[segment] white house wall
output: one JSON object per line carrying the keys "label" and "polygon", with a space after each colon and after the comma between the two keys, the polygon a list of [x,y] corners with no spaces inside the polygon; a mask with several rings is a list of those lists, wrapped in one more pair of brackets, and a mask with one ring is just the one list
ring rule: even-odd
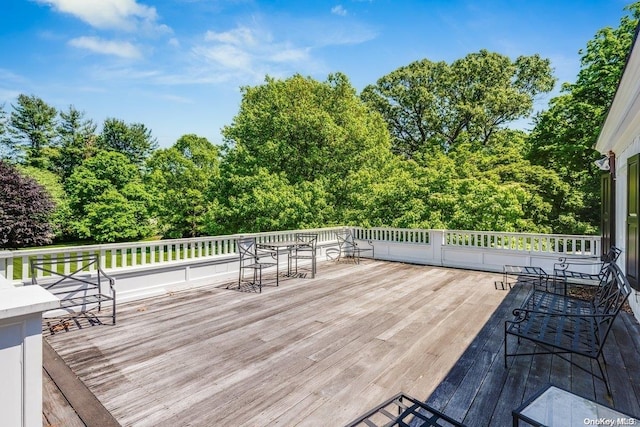
{"label": "white house wall", "polygon": [[[640,46],[636,30],[636,35],[615,95],[602,128],[595,147],[601,154],[615,153],[616,164],[615,169],[615,243],[623,251],[618,262],[626,273],[626,225],[627,203],[627,164],[630,157],[640,153]],[[640,322],[640,298],[638,290],[633,292],[628,300],[636,317]]]}
{"label": "white house wall", "polygon": [[[639,134],[632,138],[626,146],[618,144],[622,151],[616,152],[615,187],[615,240],[616,246],[623,250],[618,262],[624,272],[626,272],[626,226],[627,204],[627,162],[630,157],[640,153],[640,130]],[[640,293],[634,290],[629,298],[629,303],[633,310],[636,318],[640,321]]]}

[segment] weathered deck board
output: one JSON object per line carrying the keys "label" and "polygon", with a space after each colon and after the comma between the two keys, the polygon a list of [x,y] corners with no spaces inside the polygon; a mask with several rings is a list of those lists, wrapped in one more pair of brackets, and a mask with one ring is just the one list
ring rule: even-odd
{"label": "weathered deck board", "polygon": [[[428,398],[426,403],[464,422],[467,426],[511,425],[511,411],[519,406],[541,388],[550,383],[566,388],[576,393],[636,416],[640,415],[640,357],[640,327],[631,314],[622,312],[617,319],[605,347],[605,353],[612,392],[611,398],[607,396],[603,382],[557,357],[545,356],[522,356],[508,358],[508,371],[503,366],[504,322],[510,315],[512,309],[519,306],[530,290],[526,285],[516,285],[510,292],[445,378]],[[530,343],[523,341],[520,345],[534,347]],[[516,345],[515,338],[509,345]],[[592,367],[597,369],[594,361]]]}
{"label": "weathered deck board", "polygon": [[85,425],[74,410],[70,405],[46,371],[43,368],[43,396],[47,396],[43,400],[43,427],[85,427]]}
{"label": "weathered deck board", "polygon": [[283,279],[278,287],[264,287],[262,294],[240,292],[213,286],[120,305],[118,325],[94,327],[54,335],[47,339],[65,361],[122,425],[266,425],[270,423],[289,425],[342,425],[399,391],[424,399],[431,393],[475,336],[507,293],[494,290],[495,274],[366,260],[359,265],[320,263],[316,279]]}

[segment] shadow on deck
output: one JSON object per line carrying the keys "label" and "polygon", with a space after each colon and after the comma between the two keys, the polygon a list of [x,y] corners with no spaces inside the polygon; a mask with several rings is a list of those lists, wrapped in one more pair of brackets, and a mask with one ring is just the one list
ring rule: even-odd
{"label": "shadow on deck", "polygon": [[[519,307],[530,290],[528,286],[517,284],[510,292],[444,379],[427,399],[426,403],[469,426],[511,425],[512,410],[519,406],[547,384],[552,384],[634,416],[640,415],[640,327],[632,314],[621,312],[615,322],[605,347],[605,354],[612,396],[608,397],[604,383],[558,357],[549,355],[508,357],[508,370],[504,369],[503,357],[504,335],[504,321],[512,317],[511,313],[514,308]],[[521,345],[531,345],[523,341]]]}

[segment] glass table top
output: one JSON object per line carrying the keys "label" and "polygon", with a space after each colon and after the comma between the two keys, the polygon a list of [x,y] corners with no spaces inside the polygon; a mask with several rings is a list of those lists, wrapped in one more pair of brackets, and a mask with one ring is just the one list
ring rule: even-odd
{"label": "glass table top", "polygon": [[551,386],[518,413],[545,426],[568,426],[609,425],[640,425],[640,421],[622,413],[554,386]]}

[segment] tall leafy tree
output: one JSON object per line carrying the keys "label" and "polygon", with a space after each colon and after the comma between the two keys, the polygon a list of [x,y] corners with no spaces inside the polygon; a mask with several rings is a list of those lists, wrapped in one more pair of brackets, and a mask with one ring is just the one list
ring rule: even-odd
{"label": "tall leafy tree", "polygon": [[74,169],[78,166],[86,159],[94,155],[97,149],[96,144],[97,137],[96,132],[96,124],[90,119],[85,119],[85,113],[76,109],[73,105],[70,105],[67,111],[60,111],[58,125],[56,129],[58,136],[57,144],[58,150],[57,156],[53,160],[54,167],[56,171],[63,179],[67,179],[72,173]]}
{"label": "tall leafy tree", "polygon": [[152,231],[148,208],[151,204],[151,197],[143,184],[139,168],[128,159],[124,154],[111,151],[99,151],[95,156],[86,160],[76,168],[65,184],[74,218],[72,225],[79,237],[100,242],[111,242],[140,239],[149,236]]}
{"label": "tall leafy tree", "polygon": [[371,113],[361,101],[345,75],[335,74],[329,76],[328,81],[322,82],[296,75],[286,80],[267,79],[266,84],[242,89],[243,98],[239,112],[231,125],[224,128],[223,133],[229,157],[246,171],[263,167],[274,173],[284,173],[290,182],[311,181],[320,175],[342,178],[352,170],[382,160],[373,155],[388,148],[388,135],[379,116]]}
{"label": "tall leafy tree", "polygon": [[207,220],[214,205],[213,200],[220,176],[219,163],[219,149],[204,138],[192,134],[182,136],[171,148],[158,150],[154,152],[147,162],[148,173],[146,177],[149,184],[155,193],[155,209],[162,235],[173,238],[198,236],[203,234],[207,225]]}
{"label": "tall leafy tree", "polygon": [[53,236],[52,228],[49,221],[54,208],[54,204],[44,188],[34,180],[23,175],[6,161],[0,160],[0,248],[16,248],[41,245],[50,243]]}
{"label": "tall leafy tree", "polygon": [[[254,87],[243,87],[241,107],[232,124],[223,129],[225,144],[224,177],[220,200],[221,224],[229,220],[245,231],[267,231],[260,228],[279,229],[286,227],[322,225],[338,221],[341,217],[341,211],[347,208],[350,176],[361,168],[378,170],[390,156],[388,131],[380,115],[370,110],[359,98],[345,75],[333,74],[324,83],[297,75],[285,80],[267,78],[265,84]],[[275,217],[271,206],[281,206],[277,220],[269,221]],[[273,196],[283,198],[279,202],[267,201]],[[307,201],[312,194],[318,197],[312,204]],[[299,213],[291,206],[305,206]],[[234,218],[228,217],[228,212],[234,212]],[[257,206],[263,206],[264,210],[256,211]],[[255,216],[264,217],[264,221],[257,220]],[[280,212],[288,212],[285,219]]]}
{"label": "tall leafy tree", "polygon": [[98,148],[106,150],[115,151],[123,154],[133,163],[141,167],[145,161],[157,147],[157,140],[153,137],[151,132],[144,124],[138,123],[128,124],[121,120],[113,118],[109,118],[104,121],[102,131],[98,141]]}
{"label": "tall leafy tree", "polygon": [[628,13],[621,18],[618,28],[607,28],[600,29],[581,52],[581,67],[575,83],[563,85],[561,95],[552,99],[548,109],[534,119],[535,126],[531,135],[531,149],[529,155],[531,162],[555,170],[570,186],[571,192],[566,199],[557,202],[556,210],[563,213],[558,216],[554,226],[555,232],[570,233],[581,233],[594,230],[599,222],[599,181],[600,171],[592,164],[600,155],[593,149],[609,106],[612,101],[631,46],[640,14],[640,1],[627,6]]}
{"label": "tall leafy tree", "polygon": [[46,150],[51,144],[55,137],[55,118],[57,114],[57,110],[36,96],[20,94],[15,105],[12,104],[13,110],[10,115],[8,131],[12,147],[18,149],[26,164],[39,167],[48,167],[48,158]]}
{"label": "tall leafy tree", "polygon": [[383,115],[391,132],[394,152],[410,159],[417,153],[431,152],[435,149],[447,151],[459,142],[468,140],[481,145],[489,144],[494,133],[513,121],[531,115],[535,96],[552,90],[554,82],[549,60],[541,58],[537,55],[518,57],[514,62],[507,56],[482,50],[448,64],[441,62],[435,63],[425,59],[404,66],[379,79],[375,85],[366,86],[361,95],[367,103]]}

